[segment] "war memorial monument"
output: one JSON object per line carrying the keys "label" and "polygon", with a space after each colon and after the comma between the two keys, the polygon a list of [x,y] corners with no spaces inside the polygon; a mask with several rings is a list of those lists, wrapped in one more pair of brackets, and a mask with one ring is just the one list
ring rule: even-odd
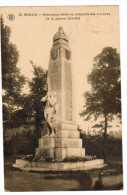
{"label": "war memorial monument", "polygon": [[[50,55],[48,71],[48,92],[46,97],[42,98],[41,102],[42,101],[46,101],[46,105],[44,110],[44,114],[47,125],[47,134],[43,136],[39,139],[38,146],[35,152],[35,156],[40,156],[40,160],[32,163],[32,168],[26,160],[17,159],[15,164],[12,166],[19,168],[29,170],[33,169],[34,170],[62,170],[83,169],[83,170],[91,168],[99,168],[105,166],[103,159],[97,159],[89,161],[75,162],[64,162],[63,160],[68,157],[72,157],[74,156],[81,157],[85,157],[85,148],[82,147],[82,140],[80,137],[80,133],[78,130],[78,126],[76,123],[75,105],[74,94],[75,87],[73,81],[74,77],[72,73],[72,56],[71,50],[69,46],[69,40],[62,27],[59,27],[58,32],[57,31],[53,38],[53,43],[52,47],[50,51]],[[58,161],[53,163],[51,162],[42,162],[41,160],[46,158],[51,158]]]}

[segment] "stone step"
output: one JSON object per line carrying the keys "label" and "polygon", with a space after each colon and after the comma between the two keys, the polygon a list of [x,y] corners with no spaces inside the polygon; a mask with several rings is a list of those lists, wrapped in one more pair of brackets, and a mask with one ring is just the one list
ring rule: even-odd
{"label": "stone step", "polygon": [[16,165],[19,165],[20,167],[20,165],[25,167],[26,166],[30,163],[26,160],[18,159],[16,159]]}
{"label": "stone step", "polygon": [[49,136],[43,136],[39,139],[50,138],[80,138],[80,132],[78,130],[72,131],[74,130],[58,130],[55,132],[57,133]]}
{"label": "stone step", "polygon": [[40,139],[39,140],[39,148],[46,148],[44,149],[48,148],[46,149],[51,148],[81,148],[82,146],[82,139],[78,138],[51,138],[45,137]]}
{"label": "stone step", "polygon": [[43,156],[45,158],[51,158],[55,159],[53,158],[60,160],[62,160],[67,157],[76,156],[85,156],[85,148],[51,148],[47,149],[43,148],[36,148],[36,155],[39,156]]}
{"label": "stone step", "polygon": [[82,146],[82,139],[78,138],[57,138],[43,137],[44,138],[40,138],[39,141],[39,148],[46,148],[44,149],[53,148],[81,148]]}
{"label": "stone step", "polygon": [[78,138],[55,138],[55,147],[58,148],[81,148],[82,146],[82,139]]}
{"label": "stone step", "polygon": [[55,148],[55,158],[59,160],[62,160],[67,157],[78,156],[85,156],[85,148]]}
{"label": "stone step", "polygon": [[64,122],[66,123],[63,122],[60,126],[60,130],[75,130],[73,131],[77,130],[78,126],[78,125],[72,123],[68,123]]}
{"label": "stone step", "polygon": [[39,139],[39,148],[46,148],[44,149],[48,148],[46,149],[50,148],[54,148],[55,146],[55,138],[51,137],[47,136],[49,137],[43,137]]}
{"label": "stone step", "polygon": [[33,163],[33,166],[38,167],[48,168],[52,170],[61,170],[72,169],[86,167],[93,167],[97,165],[104,165],[104,160],[102,159],[95,159],[95,160],[80,162],[69,162],[53,163],[45,163],[39,162]]}
{"label": "stone step", "polygon": [[[40,167],[52,169],[52,170],[59,169],[63,170],[69,168],[73,168],[71,169],[76,168],[80,168],[84,166],[85,164],[85,162],[62,162],[58,163],[60,162],[56,163],[58,162],[53,163],[49,163],[37,162],[32,162],[32,166],[35,167]],[[29,163],[27,167],[30,167]]]}
{"label": "stone step", "polygon": [[56,133],[56,137],[61,138],[79,138],[80,136],[80,132],[76,130],[77,131],[69,130],[57,130]]}
{"label": "stone step", "polygon": [[55,151],[54,150],[56,149],[52,148],[47,148],[49,149],[43,148],[36,148],[35,155],[39,156],[43,156],[45,158],[53,158],[54,160],[55,156]]}
{"label": "stone step", "polygon": [[[79,162],[62,162],[56,163],[58,162],[52,163],[50,163],[46,162],[48,163],[38,162],[32,162],[32,169],[31,166],[28,162],[29,161],[25,162],[27,161],[24,162],[24,160],[18,160],[20,159],[16,160],[16,164],[13,164],[13,167],[20,168],[25,168],[21,170],[27,171],[28,170],[32,171],[36,170],[34,171],[40,171],[38,172],[43,171],[41,172],[46,171],[59,171],[64,170],[62,171],[67,170],[89,170],[97,167],[101,168],[107,165],[105,163],[104,165],[104,160],[102,159],[97,159],[89,161]],[[85,169],[82,169],[83,168]]]}

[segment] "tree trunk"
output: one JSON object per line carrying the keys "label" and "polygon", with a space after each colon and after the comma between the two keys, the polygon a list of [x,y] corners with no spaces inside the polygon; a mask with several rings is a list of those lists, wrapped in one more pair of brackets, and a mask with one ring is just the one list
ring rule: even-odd
{"label": "tree trunk", "polygon": [[36,136],[35,140],[36,144],[35,142],[36,147],[38,147],[39,135],[39,123],[37,118],[36,120],[35,124],[36,123],[35,136]]}
{"label": "tree trunk", "polygon": [[103,153],[104,163],[106,160],[106,150],[107,136],[107,126],[108,124],[107,115],[104,116],[105,120],[104,133],[103,146]]}

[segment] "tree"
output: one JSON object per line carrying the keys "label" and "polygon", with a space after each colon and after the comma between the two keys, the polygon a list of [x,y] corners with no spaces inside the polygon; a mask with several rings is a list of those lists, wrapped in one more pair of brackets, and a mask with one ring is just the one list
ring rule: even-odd
{"label": "tree", "polygon": [[105,150],[107,131],[108,125],[108,121],[113,119],[113,116],[116,115],[120,116],[121,110],[121,94],[120,90],[121,86],[120,77],[120,56],[117,52],[117,50],[111,47],[105,47],[100,54],[95,57],[94,60],[93,68],[91,72],[88,76],[88,81],[91,85],[91,91],[88,91],[84,93],[85,102],[84,109],[81,114],[82,117],[86,116],[85,120],[89,120],[93,115],[95,119],[95,120],[100,117],[103,117],[104,121],[104,151],[103,149],[104,158],[105,160],[106,156]]}
{"label": "tree", "polygon": [[19,58],[19,53],[17,49],[16,45],[10,42],[11,28],[5,25],[4,26],[4,21],[2,15],[1,18],[1,47],[2,65],[2,80],[3,98],[3,119],[6,120],[10,120],[12,112],[21,106],[21,96],[22,88],[25,83],[25,78],[22,74],[21,76],[20,70],[17,66],[17,65]]}
{"label": "tree", "polygon": [[33,67],[33,77],[31,81],[29,81],[30,92],[29,93],[25,98],[24,96],[24,105],[23,109],[25,112],[25,116],[26,114],[27,118],[33,118],[35,122],[36,126],[36,143],[38,142],[39,134],[39,128],[41,124],[42,121],[44,121],[44,111],[45,103],[41,101],[42,97],[45,97],[47,93],[47,71],[45,71],[42,67],[38,66],[37,66],[31,61],[30,61]]}

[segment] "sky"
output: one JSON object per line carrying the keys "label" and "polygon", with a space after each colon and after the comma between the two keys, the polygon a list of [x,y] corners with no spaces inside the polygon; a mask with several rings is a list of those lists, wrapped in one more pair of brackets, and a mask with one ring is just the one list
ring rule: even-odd
{"label": "sky", "polygon": [[[93,58],[101,52],[104,47],[109,46],[116,48],[119,53],[120,51],[120,45],[119,22],[119,10],[118,6],[84,6],[80,7],[24,7],[20,8],[16,7],[11,8],[7,7],[6,8],[2,8],[2,12],[4,19],[5,24],[11,27],[11,34],[10,41],[16,45],[20,55],[19,61],[17,65],[20,69],[22,74],[23,74],[30,79],[32,78],[32,67],[29,61],[32,60],[36,64],[41,66],[45,69],[48,69],[49,58],[50,50],[52,46],[54,33],[55,34],[60,26],[62,26],[69,39],[69,43],[72,53],[72,63],[74,78],[75,89],[74,96],[75,94],[76,114],[77,122],[82,125],[85,124],[79,114],[82,111],[84,102],[83,95],[84,91],[90,90],[90,87],[87,82],[87,74],[92,70]],[[14,14],[14,20],[12,21],[9,20],[9,14]],[[44,16],[47,14],[55,14],[58,16]],[[76,19],[75,17],[80,17],[80,19]],[[33,14],[33,16],[29,16],[29,14]],[[51,18],[55,18],[52,21]]]}

